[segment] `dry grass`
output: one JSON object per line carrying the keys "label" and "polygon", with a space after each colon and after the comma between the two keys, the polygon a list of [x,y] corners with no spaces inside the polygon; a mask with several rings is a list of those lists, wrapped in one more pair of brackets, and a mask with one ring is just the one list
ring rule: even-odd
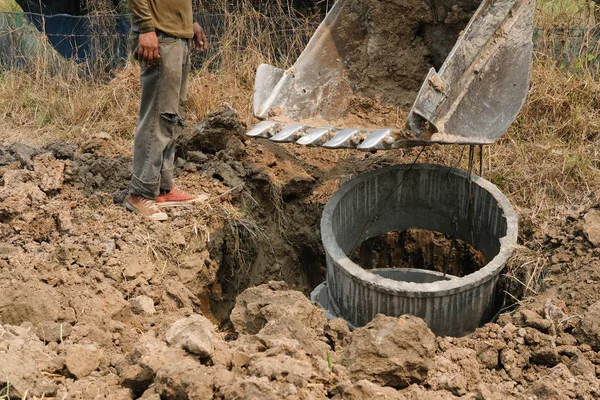
{"label": "dry grass", "polygon": [[[21,141],[36,145],[58,139],[78,141],[82,132],[107,132],[117,138],[129,140],[135,127],[139,97],[139,66],[135,63],[130,63],[114,73],[115,77],[109,80],[97,75],[83,80],[87,66],[58,60],[51,46],[39,34],[36,38],[42,48],[28,63],[28,70],[0,71],[0,142]],[[310,21],[293,21],[283,15],[267,18],[249,8],[242,16],[224,11],[224,33],[212,47],[219,50],[208,53],[201,69],[194,72],[189,85],[188,96],[188,118],[191,125],[201,117],[223,103],[228,103],[238,109],[243,118],[248,122],[252,119],[250,99],[252,95],[254,74],[259,63],[267,62],[284,67],[290,65],[303,46],[302,33],[310,29]],[[296,30],[299,34],[286,41],[291,30]]]}
{"label": "dry grass", "polygon": [[[139,88],[137,82],[137,67],[129,66],[116,74],[116,78],[107,84],[95,83],[80,78],[75,70],[72,75],[48,76],[44,75],[34,76],[30,73],[22,71],[9,71],[0,76],[0,120],[5,120],[1,136],[3,142],[23,141],[33,144],[38,144],[58,139],[79,141],[83,132],[107,132],[123,138],[131,137],[136,118],[139,101]],[[31,132],[26,137],[22,137],[22,132]]]}
{"label": "dry grass", "polygon": [[590,0],[537,0],[536,25],[543,28],[556,27],[585,26],[595,25],[595,16],[594,18],[595,3]]}
{"label": "dry grass", "polygon": [[489,148],[490,154],[489,164],[493,166],[489,178],[501,188],[520,209],[520,214],[534,219],[551,217],[572,205],[589,205],[600,200],[596,194],[600,181],[600,145],[597,139],[600,132],[600,116],[598,112],[600,101],[600,86],[594,77],[583,72],[577,73],[564,71],[557,67],[548,66],[547,60],[537,60],[534,66],[532,86],[528,100],[516,122],[499,144]]}
{"label": "dry grass", "polygon": [[0,0],[0,11],[17,12],[21,12],[22,10],[14,0]]}
{"label": "dry grass", "polygon": [[275,7],[274,15],[267,18],[254,10],[251,6],[246,6],[243,14],[232,14],[225,9],[221,12],[225,15],[224,24],[224,35],[211,45],[219,48],[203,64],[203,68],[195,73],[189,87],[189,108],[192,113],[192,119],[201,117],[225,102],[231,104],[247,122],[253,121],[251,105],[255,72],[259,64],[267,63],[285,68],[292,65],[305,44],[303,34],[310,34],[313,25],[310,20],[292,20],[284,14],[282,7]]}

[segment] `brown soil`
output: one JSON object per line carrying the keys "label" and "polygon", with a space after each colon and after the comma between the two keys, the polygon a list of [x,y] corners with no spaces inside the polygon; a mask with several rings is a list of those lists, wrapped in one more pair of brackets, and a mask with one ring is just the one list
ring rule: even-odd
{"label": "brown soil", "polygon": [[[354,96],[349,100],[349,107],[346,114],[342,118],[326,119],[320,116],[306,119],[302,119],[302,124],[313,127],[332,126],[339,127],[356,127],[368,129],[396,128],[395,130],[402,130],[408,116],[407,112],[395,106],[385,106],[381,104],[380,100]],[[278,109],[272,109],[269,114],[269,119],[280,122],[284,124],[289,124],[293,122],[285,114],[284,110]]]}
{"label": "brown soil", "polygon": [[414,229],[403,231],[388,232],[366,240],[360,244],[352,260],[365,269],[382,268],[414,268],[440,272],[459,277],[470,274],[485,266],[488,262],[480,251],[474,249],[467,243],[459,239],[453,239],[438,232]]}
{"label": "brown soil", "polygon": [[[326,321],[320,310],[308,301],[306,294],[324,279],[324,256],[319,237],[319,223],[323,206],[339,185],[353,176],[378,167],[414,160],[416,151],[377,154],[317,149],[244,140],[244,127],[231,109],[225,108],[204,119],[196,131],[185,134],[177,162],[178,185],[187,191],[208,193],[211,199],[197,206],[169,210],[170,219],[163,223],[148,222],[119,206],[127,185],[130,156],[107,135],[91,135],[86,145],[57,142],[39,149],[12,143],[0,147],[0,399],[243,399],[374,399],[591,399],[600,397],[600,295],[598,291],[600,252],[592,242],[598,230],[588,208],[563,214],[542,229],[533,227],[523,231],[520,248],[513,260],[506,288],[527,298],[467,338],[436,338],[418,317],[379,317],[367,326],[351,333],[343,320]],[[418,249],[419,234],[404,242]],[[433,150],[422,156],[435,159]]]}
{"label": "brown soil", "polygon": [[338,50],[349,68],[348,80],[356,96],[367,98],[380,99],[383,105],[392,105],[400,107],[406,111],[410,108],[422,83],[430,68],[439,69],[455,43],[461,30],[465,27],[479,4],[479,0],[426,2],[417,0],[411,0],[400,2],[387,0],[371,2],[355,0],[350,2],[346,15],[341,16],[341,20],[354,23],[353,29],[340,30],[341,34],[347,33],[350,37],[340,36]]}

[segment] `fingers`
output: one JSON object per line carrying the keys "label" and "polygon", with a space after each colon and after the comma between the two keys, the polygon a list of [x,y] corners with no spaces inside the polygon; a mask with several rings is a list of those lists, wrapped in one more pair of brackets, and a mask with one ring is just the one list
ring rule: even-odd
{"label": "fingers", "polygon": [[158,49],[158,39],[155,32],[148,32],[139,35],[139,51],[141,58],[147,65],[151,66],[157,63],[160,57]]}
{"label": "fingers", "polygon": [[147,65],[151,66],[156,64],[157,63],[159,58],[160,58],[158,50],[158,47],[149,46],[144,48],[143,53],[144,56],[143,59]]}
{"label": "fingers", "polygon": [[200,39],[201,38],[196,38],[195,41],[195,47],[194,45],[195,50],[200,51],[204,51],[206,50],[206,46],[205,42]]}
{"label": "fingers", "polygon": [[202,51],[206,51],[208,48],[208,40],[206,36],[205,32],[202,27],[200,27],[196,22],[194,25],[194,46],[196,50]]}
{"label": "fingers", "polygon": [[145,63],[149,65],[148,56],[148,50],[140,46],[139,51],[140,57]]}
{"label": "fingers", "polygon": [[201,30],[201,46],[200,50],[202,51],[206,51],[208,48],[208,40],[204,31],[205,30]]}
{"label": "fingers", "polygon": [[153,65],[157,62],[158,56],[158,50],[153,48],[145,47],[144,48],[140,47],[140,51],[142,55],[142,59],[148,66],[152,66]]}
{"label": "fingers", "polygon": [[141,59],[149,66],[153,65],[153,61],[152,50],[144,45],[140,44],[140,48],[139,51],[141,55]]}

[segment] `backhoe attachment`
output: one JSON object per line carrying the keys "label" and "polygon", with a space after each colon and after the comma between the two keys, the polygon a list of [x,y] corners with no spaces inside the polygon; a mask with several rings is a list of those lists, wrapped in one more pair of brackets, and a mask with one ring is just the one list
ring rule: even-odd
{"label": "backhoe attachment", "polygon": [[264,64],[259,66],[255,80],[254,113],[261,121],[248,132],[249,136],[266,138],[278,142],[295,142],[302,145],[371,150],[379,150],[435,143],[489,144],[501,137],[515,119],[527,96],[531,71],[534,0],[337,0],[294,65],[288,71]]}

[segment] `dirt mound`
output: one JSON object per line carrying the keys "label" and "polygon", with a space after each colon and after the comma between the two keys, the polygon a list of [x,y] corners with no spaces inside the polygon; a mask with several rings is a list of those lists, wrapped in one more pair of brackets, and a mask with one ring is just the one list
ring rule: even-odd
{"label": "dirt mound", "polygon": [[[401,156],[329,151],[245,140],[222,126],[239,126],[231,109],[223,108],[205,120],[205,130],[195,131],[204,139],[182,142],[177,165],[178,182],[185,190],[209,193],[210,199],[200,205],[169,210],[169,222],[152,223],[130,213],[114,202],[127,186],[129,160],[106,134],[92,135],[89,143],[79,147],[59,142],[39,149],[16,145],[0,147],[0,364],[0,395],[12,400],[24,398],[128,399],[234,399],[238,398],[291,399],[360,399],[383,395],[393,398],[557,398],[595,398],[599,396],[598,273],[600,251],[592,243],[596,227],[592,209],[567,214],[543,231],[530,231],[523,242],[540,261],[521,263],[512,276],[529,299],[467,338],[434,338],[422,321],[412,317],[379,317],[368,326],[351,332],[343,320],[326,321],[321,311],[306,298],[306,293],[324,279],[323,254],[319,237],[319,220],[325,201],[350,176],[401,160]],[[207,137],[223,135],[220,145]],[[215,142],[212,150],[201,147]]]}
{"label": "dirt mound", "polygon": [[[146,369],[129,368],[127,378],[123,380],[123,357],[133,351],[142,333],[154,329],[163,335],[172,322],[183,317],[203,313],[215,322],[224,320],[233,306],[236,295],[249,285],[265,282],[271,276],[283,277],[294,287],[308,289],[298,250],[289,243],[273,205],[281,201],[278,175],[249,161],[246,146],[233,129],[242,126],[233,109],[225,108],[206,118],[204,128],[194,131],[205,138],[222,135],[225,145],[212,151],[181,142],[183,153],[177,160],[177,174],[184,189],[197,192],[207,192],[211,198],[199,207],[172,209],[170,222],[159,224],[147,222],[119,207],[129,180],[130,157],[121,154],[109,134],[96,134],[79,146],[58,142],[39,149],[17,144],[0,148],[0,288],[5,294],[0,301],[0,325],[9,330],[25,328],[38,336],[18,339],[18,343],[30,343],[33,339],[43,355],[28,356],[13,344],[11,335],[4,335],[0,341],[8,352],[5,361],[8,378],[0,383],[0,394],[19,399],[25,394],[75,398],[131,398],[149,378]],[[167,341],[213,363],[225,363],[219,343],[202,347],[186,331],[167,334]],[[179,383],[173,388],[166,372],[156,385],[168,385],[164,392],[180,393],[188,383]],[[300,242],[303,246],[318,242],[317,231],[307,230],[310,239]],[[293,183],[284,188],[289,197],[301,197]],[[296,225],[296,221],[286,221],[287,227]],[[292,169],[280,169],[291,176]],[[212,350],[219,357],[208,358]],[[18,360],[26,360],[22,369]]]}

